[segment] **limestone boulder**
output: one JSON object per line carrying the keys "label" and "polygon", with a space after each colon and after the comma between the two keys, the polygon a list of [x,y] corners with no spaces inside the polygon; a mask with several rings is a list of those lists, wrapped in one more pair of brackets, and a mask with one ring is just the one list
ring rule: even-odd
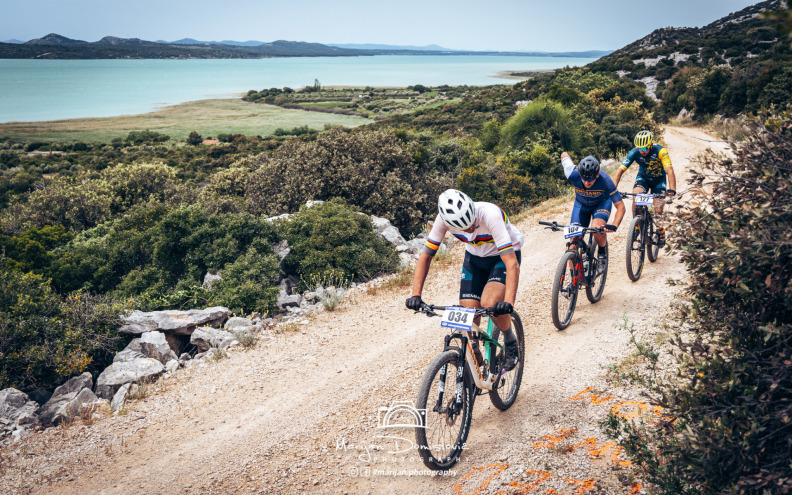
{"label": "limestone boulder", "polygon": [[150,358],[144,358],[125,362],[114,363],[103,371],[97,379],[96,386],[96,395],[101,398],[110,400],[121,386],[125,384],[153,380],[164,372],[164,365],[157,360]]}
{"label": "limestone boulder", "polygon": [[27,394],[13,388],[7,388],[0,391],[0,424],[11,425],[16,425],[21,418],[26,423],[32,420],[38,422],[36,412],[39,407],[37,402],[30,400]]}
{"label": "limestone boulder", "polygon": [[201,310],[194,309],[185,311],[169,310],[148,312],[134,311],[129,315],[121,317],[125,324],[117,331],[122,334],[140,335],[144,333],[155,331],[168,332],[178,335],[189,335],[198,326],[210,324],[219,324],[226,320],[231,314],[230,309],[223,307],[211,307]]}
{"label": "limestone boulder", "polygon": [[147,332],[141,335],[140,342],[143,354],[147,357],[158,360],[165,365],[168,361],[177,359],[177,356],[171,348],[165,336],[162,332],[155,331],[153,332]]}
{"label": "limestone boulder", "polygon": [[84,404],[95,402],[99,399],[91,390],[92,382],[90,373],[84,373],[83,375],[73,378],[68,382],[55,390],[52,397],[39,411],[39,417],[42,424],[47,425],[51,424],[56,425],[62,421],[72,419],[79,415],[80,407]]}
{"label": "limestone boulder", "polygon": [[201,351],[206,351],[211,348],[224,348],[229,345],[231,341],[235,340],[235,336],[230,332],[210,327],[199,327],[193,332],[190,343],[194,345]]}

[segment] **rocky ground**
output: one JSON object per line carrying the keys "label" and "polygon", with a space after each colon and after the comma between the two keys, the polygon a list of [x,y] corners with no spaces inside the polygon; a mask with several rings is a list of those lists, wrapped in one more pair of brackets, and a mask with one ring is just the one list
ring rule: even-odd
{"label": "rocky ground", "polygon": [[[504,413],[494,408],[485,395],[477,399],[466,451],[452,471],[443,476],[429,475],[412,447],[413,431],[377,428],[379,411],[400,402],[414,403],[422,373],[441,348],[444,332],[436,321],[403,308],[410,289],[405,285],[353,293],[337,311],[318,314],[305,325],[293,324],[262,335],[255,349],[231,349],[227,359],[205,360],[148,386],[143,398],[128,404],[118,415],[53,427],[0,450],[0,493],[419,493],[500,493],[615,494],[644,493],[639,474],[596,425],[611,410],[624,416],[651,419],[654,410],[630,391],[607,384],[602,365],[619,363],[630,353],[628,332],[616,325],[625,316],[646,337],[664,317],[679,288],[666,284],[667,278],[684,279],[685,270],[673,253],[662,252],[657,263],[647,265],[639,282],[630,282],[625,273],[625,232],[631,218],[629,211],[617,233],[609,236],[611,263],[603,300],[592,306],[581,293],[572,323],[563,333],[556,330],[550,318],[550,283],[564,247],[563,236],[538,227],[538,220],[568,221],[572,203],[568,198],[552,200],[534,209],[516,223],[526,236],[517,306],[523,320],[526,337],[525,371],[517,403]],[[709,147],[722,149],[724,144],[696,129],[668,127],[664,136],[678,175],[678,190],[683,191],[691,159]],[[462,245],[451,251],[450,263],[433,267],[423,299],[437,305],[456,301]],[[619,190],[630,190],[635,167],[624,178]]]}

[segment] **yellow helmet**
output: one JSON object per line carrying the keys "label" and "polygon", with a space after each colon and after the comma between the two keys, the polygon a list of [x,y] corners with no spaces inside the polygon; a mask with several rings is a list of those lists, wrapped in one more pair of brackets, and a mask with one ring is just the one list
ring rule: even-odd
{"label": "yellow helmet", "polygon": [[635,136],[634,141],[635,146],[639,148],[645,148],[651,146],[653,143],[653,135],[650,131],[645,130],[641,131]]}

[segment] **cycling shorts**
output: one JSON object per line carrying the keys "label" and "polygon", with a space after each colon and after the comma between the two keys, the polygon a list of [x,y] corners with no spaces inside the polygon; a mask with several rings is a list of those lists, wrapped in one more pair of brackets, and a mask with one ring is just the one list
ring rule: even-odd
{"label": "cycling shorts", "polygon": [[612,200],[609,198],[596,205],[592,206],[585,206],[576,201],[573,208],[571,219],[571,223],[575,224],[579,224],[585,227],[588,227],[592,218],[599,218],[603,220],[607,223],[612,209]]}
{"label": "cycling shorts", "polygon": [[[485,285],[490,282],[497,282],[505,284],[506,280],[506,267],[500,256],[494,256],[482,257],[466,252],[463,264],[461,276],[460,294],[459,299],[471,299],[480,301]],[[521,251],[515,251],[518,263],[521,263]]]}
{"label": "cycling shorts", "polygon": [[665,177],[660,177],[653,179],[644,176],[639,174],[634,185],[634,189],[640,187],[646,192],[650,192],[653,194],[658,194],[664,192],[666,189]]}

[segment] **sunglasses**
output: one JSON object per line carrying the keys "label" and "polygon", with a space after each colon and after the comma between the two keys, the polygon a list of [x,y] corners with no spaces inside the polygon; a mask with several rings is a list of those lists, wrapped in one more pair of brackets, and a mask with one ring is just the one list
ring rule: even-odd
{"label": "sunglasses", "polygon": [[637,147],[638,151],[644,153],[649,151],[649,147]]}

